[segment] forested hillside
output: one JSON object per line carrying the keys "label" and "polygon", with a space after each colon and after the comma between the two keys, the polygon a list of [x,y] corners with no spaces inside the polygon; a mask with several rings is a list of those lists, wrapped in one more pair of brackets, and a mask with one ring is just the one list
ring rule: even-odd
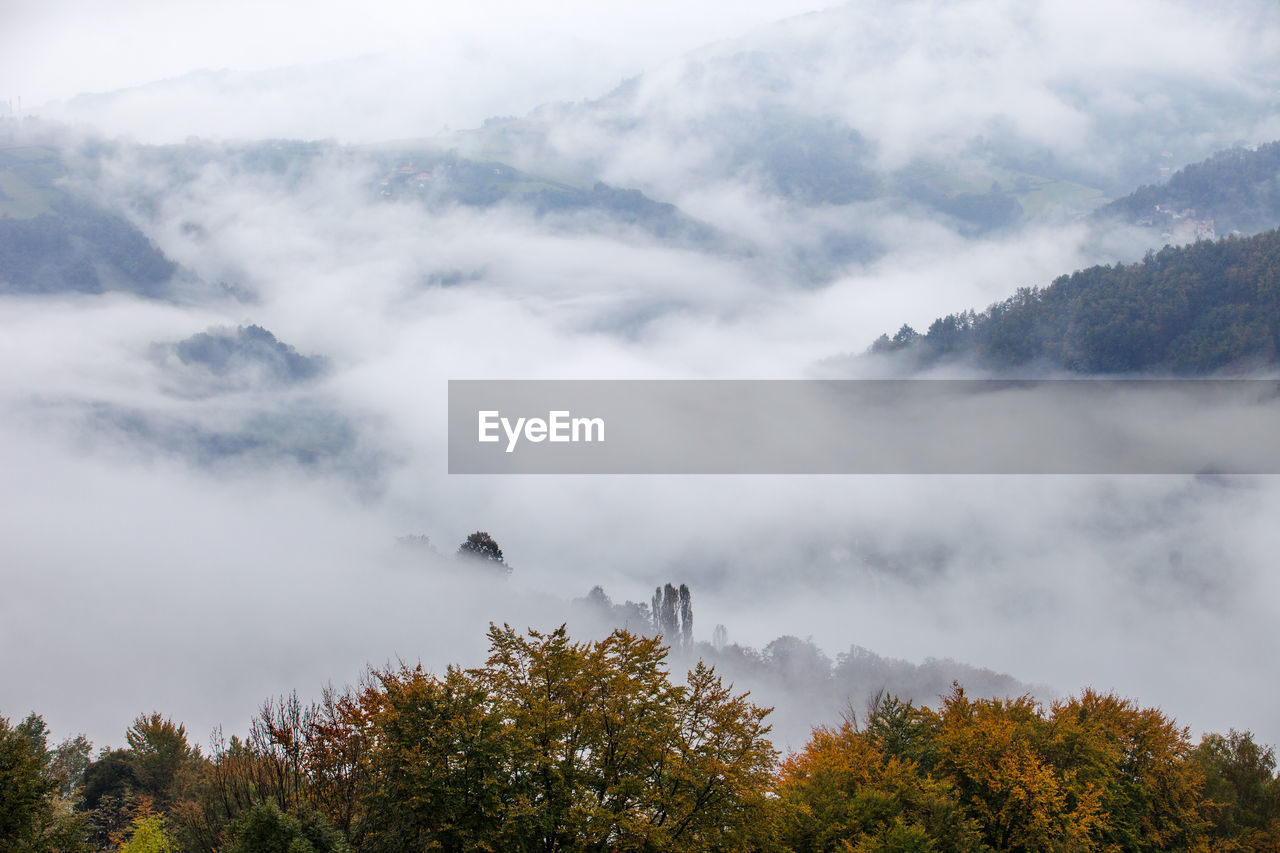
{"label": "forested hillside", "polygon": [[1182,222],[1211,223],[1217,235],[1227,235],[1234,231],[1250,234],[1280,226],[1280,142],[1271,142],[1252,149],[1237,148],[1220,152],[1202,162],[1186,166],[1171,175],[1167,183],[1143,187],[1100,208],[1095,215],[1097,219],[1117,218],[1127,222],[1159,228],[1168,233],[1176,232]]}
{"label": "forested hillside", "polygon": [[1251,237],[1199,242],[1148,254],[1142,262],[1129,265],[1097,266],[1060,277],[1047,287],[1022,287],[1014,295],[979,312],[970,310],[937,318],[923,335],[904,325],[894,336],[883,335],[870,348],[875,353],[903,352],[920,367],[948,360],[970,360],[985,368],[1000,370],[1029,367],[1094,374],[1142,373],[1188,375],[1275,362],[1280,354],[1280,231],[1271,231]]}
{"label": "forested hillside", "polygon": [[[0,354],[0,853],[1280,853],[1280,685],[1266,651],[1280,649],[1280,477],[1237,477],[1252,430],[1225,406],[1112,406],[1103,414],[949,392],[945,436],[931,435],[927,395],[858,428],[825,380],[841,376],[1026,378],[1276,375],[1280,369],[1280,141],[1280,1],[901,0],[630,3],[316,3],[0,2]],[[521,476],[465,473],[492,448]],[[1112,468],[1167,476],[1015,474]],[[678,384],[697,399],[662,400]]]}
{"label": "forested hillside", "polygon": [[153,297],[164,295],[178,268],[124,217],[66,192],[58,181],[67,170],[59,151],[41,146],[17,146],[0,150],[0,293],[98,293],[110,290],[126,290]]}

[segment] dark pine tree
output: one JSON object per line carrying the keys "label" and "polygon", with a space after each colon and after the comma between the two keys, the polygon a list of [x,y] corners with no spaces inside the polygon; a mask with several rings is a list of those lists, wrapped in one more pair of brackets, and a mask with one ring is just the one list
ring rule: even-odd
{"label": "dark pine tree", "polygon": [[681,584],[678,591],[679,599],[681,638],[682,647],[687,651],[692,648],[693,636],[692,637],[693,619],[690,590],[686,584]]}
{"label": "dark pine tree", "polygon": [[512,568],[505,563],[503,553],[497,542],[485,531],[476,531],[468,536],[466,540],[458,547],[457,557],[476,560],[488,565],[499,567],[509,574]]}

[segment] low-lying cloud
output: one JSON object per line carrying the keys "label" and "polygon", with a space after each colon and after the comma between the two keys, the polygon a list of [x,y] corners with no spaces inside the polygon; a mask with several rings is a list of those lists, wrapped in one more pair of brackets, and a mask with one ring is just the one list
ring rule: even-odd
{"label": "low-lying cloud", "polygon": [[[382,195],[389,149],[326,144],[303,156],[281,147],[277,170],[264,152],[216,142],[166,148],[103,145],[67,187],[129,217],[183,272],[176,293],[12,296],[0,299],[0,493],[7,508],[0,534],[11,593],[0,606],[0,706],[8,716],[38,709],[59,734],[86,729],[97,743],[116,743],[130,718],[155,706],[201,735],[218,723],[237,730],[266,695],[355,679],[364,665],[400,656],[432,665],[479,663],[488,620],[544,627],[575,617],[570,601],[599,583],[616,600],[646,601],[656,583],[687,582],[693,591],[700,640],[724,623],[731,640],[762,646],[784,633],[810,637],[832,657],[854,644],[907,660],[949,656],[1064,693],[1090,684],[1160,706],[1196,730],[1250,727],[1269,743],[1279,739],[1280,695],[1261,673],[1276,645],[1275,519],[1280,492],[1270,478],[1116,477],[450,477],[446,472],[446,381],[463,378],[799,378],[831,374],[831,356],[861,352],[879,333],[992,301],[1091,263],[1137,258],[1146,247],[1125,231],[1098,232],[1064,207],[982,232],[908,194],[818,202],[769,173],[791,142],[736,160],[724,113],[754,114],[771,84],[794,115],[829,116],[866,137],[877,181],[917,158],[969,156],[986,183],[964,191],[990,195],[987,167],[1052,153],[1060,177],[1112,179],[1278,130],[1262,111],[1276,30],[1270,17],[1245,34],[1253,3],[1210,21],[1177,3],[1068,15],[1048,1],[1027,9],[980,3],[837,9],[694,56],[595,106],[547,111],[508,127],[446,142],[480,162],[506,144],[509,164],[587,193],[597,180],[670,204],[728,241],[712,246],[669,240],[602,207],[549,216],[519,197],[478,205]],[[509,581],[479,584],[394,557],[397,536],[426,533],[446,553],[475,529],[492,532],[515,569]],[[340,138],[358,104],[343,91],[320,111],[236,89],[246,114],[224,135],[319,134],[321,114]],[[165,100],[138,92],[99,113],[137,99],[137,135],[147,137]],[[851,36],[839,63],[804,62],[806,45]],[[1150,115],[1162,115],[1176,145],[1125,130]],[[745,69],[758,75],[745,91],[722,88]],[[1154,35],[1141,43],[1119,35],[1146,21]],[[156,139],[194,128],[181,114]],[[1201,76],[1189,49],[1215,70]],[[279,102],[280,124],[262,119]]]}

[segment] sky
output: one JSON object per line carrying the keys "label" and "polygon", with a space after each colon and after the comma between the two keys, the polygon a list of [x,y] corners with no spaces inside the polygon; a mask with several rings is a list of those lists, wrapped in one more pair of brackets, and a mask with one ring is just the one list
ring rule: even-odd
{"label": "sky", "polygon": [[311,82],[304,102],[292,101],[282,118],[278,104],[215,103],[213,121],[198,121],[184,112],[185,127],[167,123],[145,106],[113,116],[113,130],[127,133],[157,122],[165,135],[230,135],[277,128],[287,135],[338,136],[348,139],[380,139],[433,134],[447,126],[455,129],[477,125],[487,116],[525,113],[543,102],[594,97],[621,82],[695,48],[822,5],[811,0],[746,0],[740,3],[626,2],[603,4],[575,0],[528,2],[411,3],[379,1],[354,5],[333,0],[302,4],[286,0],[220,2],[127,0],[111,3],[16,0],[6,3],[0,45],[0,98],[48,116],[62,112],[58,104],[80,94],[111,92],[204,71],[229,73],[233,78],[297,67]]}
{"label": "sky", "polygon": [[[1064,174],[1116,185],[1234,144],[1280,139],[1275,103],[1279,26],[1265,4],[1241,3],[1213,16],[1188,3],[869,3],[769,26],[812,5],[763,0],[744,3],[361,5],[330,3],[7,3],[0,33],[0,98],[82,134],[149,143],[193,142],[180,169],[146,146],[119,145],[67,186],[129,217],[184,273],[181,297],[162,302],[127,294],[0,297],[0,532],[9,595],[0,602],[0,714],[45,713],[57,736],[85,730],[98,745],[119,744],[133,716],[156,709],[185,722],[199,741],[216,725],[240,732],[261,700],[295,688],[306,697],[389,660],[479,663],[488,621],[547,627],[573,616],[567,602],[601,583],[615,600],[646,600],[657,583],[690,583],[701,640],[722,622],[732,640],[762,646],[783,633],[810,637],[833,657],[854,643],[897,658],[951,657],[1066,694],[1089,685],[1163,707],[1194,731],[1249,728],[1278,741],[1276,526],[1280,489],[1269,479],[994,477],[456,477],[445,473],[444,392],[450,378],[809,378],[899,326],[990,302],[1086,265],[1141,257],[1147,237],[1118,229],[1101,234],[1065,213],[976,237],[918,208],[873,200],[813,205],[782,194],[739,143],[756,139],[762,103],[791,123],[846,122],[863,134],[875,168],[894,169],[922,157],[981,173],[984,140],[1051,157]],[[506,145],[489,137],[439,135],[558,101],[580,106],[540,112],[506,154],[518,165],[640,189],[726,236],[729,251],[675,243],[587,214],[540,217],[517,205],[476,208],[382,200],[375,141],[430,137],[452,147]],[[177,342],[253,323],[330,367],[316,382],[284,386],[249,368],[224,382],[174,358]],[[405,558],[395,538],[424,533],[445,553],[477,528],[493,533],[515,569],[509,583],[479,587]],[[241,167],[234,140],[329,137],[348,143],[283,176]],[[338,436],[339,450],[315,465],[271,454],[202,457],[200,435],[277,435],[285,447]],[[880,247],[874,256],[813,266],[831,244],[856,236]],[[631,95],[581,108],[643,71]]]}

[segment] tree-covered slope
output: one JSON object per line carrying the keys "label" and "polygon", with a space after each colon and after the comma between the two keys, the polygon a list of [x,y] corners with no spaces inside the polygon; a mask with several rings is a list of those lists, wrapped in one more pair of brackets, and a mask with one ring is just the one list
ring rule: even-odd
{"label": "tree-covered slope", "polygon": [[1108,204],[1096,213],[1099,218],[1113,217],[1131,223],[1176,230],[1179,222],[1212,223],[1218,235],[1237,231],[1248,234],[1280,226],[1280,142],[1271,142],[1252,150],[1239,148],[1219,152],[1203,162],[1192,164],[1174,173],[1165,184],[1142,187],[1130,194]]}
{"label": "tree-covered slope", "polygon": [[46,293],[69,292],[95,293],[111,290],[125,290],[158,297],[165,292],[177,269],[131,222],[116,213],[66,192],[59,183],[67,168],[58,151],[40,146],[19,146],[0,150],[0,293]]}
{"label": "tree-covered slope", "polygon": [[1159,709],[1091,688],[1046,706],[1028,696],[976,697],[957,684],[928,706],[881,694],[863,711],[851,707],[842,725],[816,727],[802,748],[781,758],[770,739],[771,712],[699,660],[679,678],[660,639],[617,630],[598,641],[574,642],[565,627],[521,634],[506,625],[489,629],[489,655],[483,666],[431,674],[420,665],[372,669],[357,687],[326,689],[318,701],[304,702],[296,693],[263,702],[243,737],[214,732],[207,752],[189,741],[186,726],[157,712],[139,714],[125,732],[126,747],[93,751],[84,735],[52,745],[44,718],[33,712],[16,725],[0,715],[0,850],[27,853],[141,853],[405,853],[409,851],[645,851],[649,853],[936,851],[942,853],[1274,851],[1280,841],[1280,787],[1274,749],[1237,730],[1191,739],[1190,730]]}
{"label": "tree-covered slope", "polygon": [[892,337],[884,335],[872,345],[872,353],[904,352],[922,367],[945,360],[970,360],[984,367],[998,370],[1032,366],[1094,374],[1140,373],[1203,374],[1231,366],[1280,361],[1280,231],[1273,230],[1252,237],[1205,241],[1148,254],[1142,262],[1130,265],[1097,266],[1060,277],[1047,287],[1020,288],[1014,295],[978,313],[971,310],[936,319],[923,336],[905,325]]}

